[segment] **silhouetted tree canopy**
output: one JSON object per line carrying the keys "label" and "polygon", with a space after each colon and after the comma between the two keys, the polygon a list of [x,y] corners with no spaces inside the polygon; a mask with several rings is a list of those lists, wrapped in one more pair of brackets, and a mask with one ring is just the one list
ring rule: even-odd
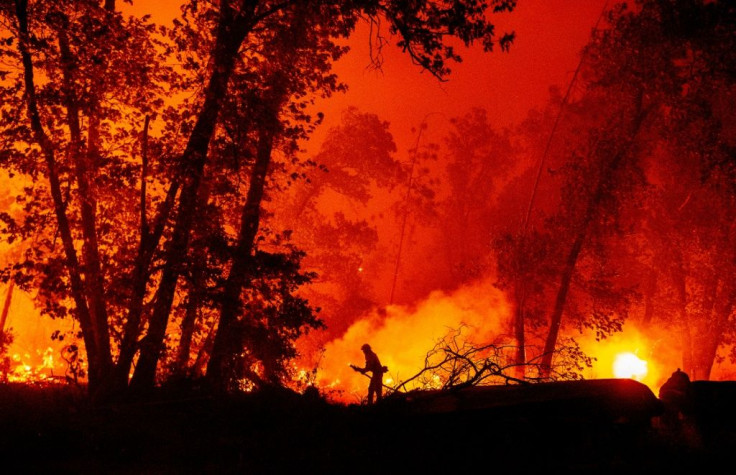
{"label": "silhouetted tree canopy", "polygon": [[[4,168],[29,184],[17,199],[25,205],[22,216],[2,215],[5,238],[32,241],[19,262],[5,269],[2,276],[37,292],[44,314],[77,318],[86,353],[91,393],[103,397],[130,387],[144,391],[166,376],[163,367],[173,367],[178,372],[207,367],[207,377],[213,387],[228,388],[242,377],[253,383],[280,381],[287,377],[286,361],[294,355],[293,341],[304,332],[321,325],[309,303],[294,294],[313,274],[299,270],[302,253],[290,246],[287,233],[263,226],[262,204],[303,175],[289,171],[301,161],[298,145],[322,119],[306,111],[316,96],[327,96],[343,88],[330,67],[346,50],[339,40],[348,36],[362,17],[386,25],[388,35],[422,68],[444,80],[459,56],[449,41],[452,37],[467,45],[479,41],[488,51],[497,41],[505,49],[513,36],[496,37],[488,13],[513,9],[514,1],[403,2],[390,0],[322,1],[186,1],[172,28],[151,24],[149,17],[126,17],[117,10],[115,1],[62,1],[6,0],[0,3],[3,25],[1,47],[3,66],[0,161]],[[185,341],[172,340],[168,330],[179,324]]]}

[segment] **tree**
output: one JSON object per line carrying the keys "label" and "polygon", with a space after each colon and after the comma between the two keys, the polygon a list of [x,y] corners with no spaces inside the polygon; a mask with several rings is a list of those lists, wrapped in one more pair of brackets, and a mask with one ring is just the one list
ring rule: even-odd
{"label": "tree", "polygon": [[[90,388],[95,390],[112,372],[108,314],[112,302],[105,301],[104,274],[115,268],[115,262],[104,271],[101,252],[114,252],[113,247],[126,240],[119,231],[129,227],[121,224],[127,215],[109,216],[111,203],[98,206],[102,189],[117,188],[128,191],[135,167],[120,158],[131,151],[131,129],[123,127],[116,130],[111,123],[141,116],[150,107],[156,107],[158,101],[152,100],[143,108],[126,109],[134,99],[145,101],[153,98],[145,92],[156,89],[156,54],[149,38],[150,26],[132,19],[124,23],[113,11],[115,2],[107,2],[103,9],[93,2],[39,4],[17,1],[14,5],[4,4],[3,15],[14,23],[15,35],[8,42],[4,54],[18,61],[13,83],[2,91],[10,103],[18,106],[18,115],[26,110],[27,120],[21,116],[9,117],[5,125],[13,128],[16,143],[5,149],[6,167],[29,176],[46,176],[59,234],[63,245],[63,256],[55,257],[53,237],[46,235],[33,251],[35,262],[26,263],[29,267],[40,266],[43,273],[42,290],[59,291],[69,285],[75,315],[80,322],[88,357]],[[43,189],[30,190],[30,214],[20,231],[28,230],[49,205]],[[34,54],[41,54],[44,76],[50,80],[39,87],[35,80]],[[121,150],[102,150],[101,141],[113,138],[121,142]],[[61,317],[67,310],[63,304],[52,310]],[[82,262],[75,246],[77,239],[82,240]],[[39,153],[44,158],[45,170],[38,166]],[[99,99],[104,96],[111,98],[103,106]],[[103,226],[111,231],[104,234],[99,232]],[[18,152],[25,148],[28,156],[24,157]],[[118,199],[131,196],[127,193],[117,195]],[[83,129],[82,114],[87,118]],[[10,47],[17,47],[17,55]]]}
{"label": "tree", "polygon": [[549,101],[542,110],[531,110],[525,120],[515,128],[512,135],[519,157],[531,157],[535,160],[518,160],[511,178],[499,192],[493,219],[491,246],[494,254],[497,278],[494,285],[507,293],[512,302],[514,315],[512,332],[516,341],[515,367],[519,378],[523,378],[528,356],[527,344],[535,345],[526,333],[534,334],[544,323],[546,309],[550,307],[549,288],[555,276],[554,257],[559,250],[560,242],[544,224],[547,219],[556,212],[560,205],[559,182],[546,174],[542,180],[542,172],[559,168],[564,161],[557,145],[561,141],[552,141],[550,134],[554,133],[563,109],[563,99],[557,88],[551,88]]}
{"label": "tree", "polygon": [[[395,158],[396,146],[387,123],[374,114],[363,112],[353,106],[343,111],[341,123],[329,130],[304,179],[293,186],[292,192],[282,196],[286,202],[280,205],[282,226],[291,230],[298,245],[307,252],[304,265],[319,274],[319,282],[311,285],[306,295],[312,300],[321,302],[322,314],[328,327],[320,336],[324,339],[337,336],[346,330],[353,320],[374,305],[376,300],[370,281],[380,278],[379,269],[374,265],[379,239],[375,216],[381,212],[376,209],[374,198],[392,190],[405,179],[406,171]],[[364,215],[375,215],[366,219]]]}
{"label": "tree", "polygon": [[[450,280],[457,285],[487,273],[488,269],[479,268],[490,252],[491,230],[494,225],[495,196],[506,180],[516,158],[509,131],[495,131],[489,123],[486,110],[475,108],[463,116],[451,119],[452,128],[445,139],[447,151],[445,156],[447,182],[449,186],[448,195],[444,201],[441,215],[442,229],[445,239],[446,256],[449,262]],[[460,241],[465,243],[460,248],[455,244]]]}
{"label": "tree", "polygon": [[729,222],[734,190],[728,184],[731,135],[728,131],[732,117],[722,112],[730,101],[733,84],[732,53],[733,39],[730,34],[736,19],[734,8],[726,2],[681,1],[677,2],[653,2],[643,1],[635,12],[618,11],[612,17],[615,27],[610,35],[600,41],[610,48],[636,48],[640,54],[632,58],[620,57],[618,71],[609,73],[609,87],[621,80],[621,71],[631,75],[626,81],[640,83],[652,106],[653,121],[646,139],[645,171],[652,188],[648,193],[651,210],[642,219],[641,233],[649,251],[642,257],[652,275],[647,292],[651,295],[647,318],[679,331],[683,358],[682,366],[695,378],[708,379],[719,347],[728,343],[733,333],[732,321],[733,295],[729,284],[725,284],[721,276],[729,274],[732,251],[733,230],[722,223]]}
{"label": "tree", "polygon": [[[299,112],[299,100],[315,82],[320,90],[335,87],[334,77],[324,70],[336,56],[334,40],[350,33],[361,15],[385,18],[398,43],[419,65],[442,79],[449,73],[449,63],[460,58],[446,39],[454,36],[466,44],[480,40],[489,51],[497,39],[485,13],[512,9],[514,1],[483,2],[458,0],[447,3],[382,1],[328,2],[223,0],[215,5],[193,0],[187,3],[197,22],[181,25],[184,35],[170,35],[174,43],[155,38],[156,28],[145,20],[125,19],[115,11],[115,1],[37,2],[3,1],[1,14],[10,27],[1,53],[13,63],[13,74],[1,91],[9,106],[1,126],[15,140],[3,149],[3,165],[27,176],[45,178],[48,188],[28,190],[34,204],[25,224],[27,230],[52,208],[63,250],[60,254],[50,234],[28,266],[42,281],[42,285],[63,304],[49,310],[61,316],[69,310],[79,320],[89,364],[89,391],[102,397],[127,386],[132,361],[138,356],[132,384],[142,390],[153,386],[180,280],[192,248],[192,231],[204,203],[202,191],[209,170],[223,166],[212,150],[231,91],[249,91],[250,127],[246,136],[249,149],[255,152],[247,198],[242,210],[235,250],[221,262],[224,280],[218,331],[222,343],[235,320],[249,273],[256,261],[254,243],[260,227],[260,206],[274,146],[292,131],[280,117],[287,110],[297,124],[310,119]],[[195,101],[166,109],[164,98],[201,85]],[[214,371],[238,349],[215,342],[210,368]],[[150,131],[139,138],[146,116],[163,118],[163,130],[155,140]],[[166,66],[165,55],[177,55],[187,58],[184,77]],[[280,73],[267,49],[298,61]],[[302,32],[314,41],[282,48],[288,41],[288,32]],[[318,63],[313,75],[300,84],[301,61]],[[499,41],[503,48],[512,40],[510,34]],[[191,44],[192,34],[206,41]],[[138,146],[149,143],[141,157]],[[222,381],[223,372],[212,377]]]}
{"label": "tree", "polygon": [[[722,35],[733,27],[734,8],[719,2],[679,1],[642,1],[632,12],[620,4],[609,13],[610,27],[600,30],[586,49],[583,76],[586,87],[582,96],[572,104],[567,118],[588,116],[590,126],[585,132],[588,142],[573,146],[568,153],[572,158],[562,170],[566,178],[562,193],[562,209],[549,225],[571,245],[563,256],[545,351],[549,365],[564,316],[582,315],[601,337],[621,327],[636,296],[634,286],[648,286],[650,320],[654,318],[651,300],[658,287],[668,286],[677,310],[674,321],[683,333],[684,364],[697,376],[707,375],[718,347],[730,335],[731,290],[719,277],[724,268],[714,270],[714,256],[730,256],[731,231],[716,223],[725,217],[722,213],[706,215],[701,207],[697,220],[691,221],[681,209],[694,198],[693,207],[703,195],[729,209],[731,189],[724,185],[728,140],[723,128],[725,116],[713,113],[716,95],[732,89],[732,71],[713,58],[726,53],[722,45],[734,41]],[[642,239],[620,239],[637,231],[643,237],[659,234],[657,241],[642,245]],[[571,295],[576,287],[584,290],[591,303],[583,305],[584,312],[575,309],[585,301]],[[699,230],[694,243],[678,235],[681,229]],[[691,178],[675,184],[667,175],[680,173]],[[651,216],[642,210],[641,202],[654,206]],[[615,269],[628,269],[628,279]],[[647,275],[635,268],[654,269]],[[658,274],[672,278],[651,280]],[[669,197],[658,194],[668,188]]]}

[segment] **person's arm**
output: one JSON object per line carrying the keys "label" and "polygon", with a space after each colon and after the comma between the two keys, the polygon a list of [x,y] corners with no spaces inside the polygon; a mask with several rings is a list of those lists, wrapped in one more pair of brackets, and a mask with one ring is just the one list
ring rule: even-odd
{"label": "person's arm", "polygon": [[365,367],[362,368],[352,364],[350,365],[354,370],[362,373],[365,374],[368,369],[368,362],[366,359]]}

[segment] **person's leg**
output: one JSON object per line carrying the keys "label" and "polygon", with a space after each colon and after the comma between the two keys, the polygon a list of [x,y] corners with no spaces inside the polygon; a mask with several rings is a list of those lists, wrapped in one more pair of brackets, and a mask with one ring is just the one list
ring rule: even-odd
{"label": "person's leg", "polygon": [[[376,401],[381,400],[382,396],[382,381],[377,378],[371,379],[369,388],[371,393],[376,397]],[[371,397],[371,401],[373,401],[373,397]]]}

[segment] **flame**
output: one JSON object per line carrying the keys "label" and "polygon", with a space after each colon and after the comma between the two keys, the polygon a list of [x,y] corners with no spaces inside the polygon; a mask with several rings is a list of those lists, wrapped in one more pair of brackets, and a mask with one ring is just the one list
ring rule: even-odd
{"label": "flame", "polygon": [[[342,337],[327,343],[314,384],[327,392],[331,398],[340,402],[360,402],[367,394],[367,378],[349,368],[350,362],[362,367],[363,357],[360,348],[363,343],[370,343],[389,372],[384,376],[384,385],[393,387],[417,373],[423,366],[428,350],[451,330],[467,325],[475,333],[469,336],[476,342],[497,341],[509,334],[512,312],[502,293],[485,280],[450,293],[434,292],[424,301],[413,307],[395,305],[373,311],[354,323]],[[585,354],[594,358],[591,367],[584,370],[582,376],[587,379],[618,378],[631,378],[649,386],[655,394],[674,369],[680,366],[681,350],[666,331],[648,327],[641,331],[633,321],[626,323],[622,331],[599,340],[594,334],[576,335],[576,340]],[[505,337],[507,342],[514,345],[510,337]],[[433,381],[437,386],[441,386],[442,381]]]}
{"label": "flame", "polygon": [[639,381],[645,377],[648,371],[647,366],[648,366],[647,361],[641,359],[633,353],[629,352],[617,354],[613,364],[613,373],[618,378],[631,378]]}
{"label": "flame", "polygon": [[16,352],[6,360],[6,367],[5,380],[9,382],[32,383],[49,383],[57,380],[61,377],[54,373],[55,368],[54,363],[54,354],[55,350],[51,347],[47,347],[44,351],[36,350],[34,355],[28,352],[21,354]]}
{"label": "flame", "polygon": [[592,368],[585,372],[584,376],[588,379],[605,378],[629,378],[634,379],[648,386],[656,395],[660,386],[678,365],[679,357],[679,351],[673,346],[666,344],[668,340],[662,335],[658,335],[651,329],[640,331],[634,323],[627,323],[621,332],[612,335],[605,339],[599,341],[592,337],[580,339],[581,348],[589,355],[595,358]]}
{"label": "flame", "polygon": [[389,371],[384,377],[384,385],[391,386],[412,376],[422,369],[428,351],[450,331],[465,325],[474,341],[486,341],[508,332],[510,308],[503,295],[489,280],[484,280],[449,293],[438,291],[431,293],[426,300],[414,306],[391,305],[383,309],[376,309],[352,325],[341,338],[329,342],[325,347],[317,378],[317,384],[320,388],[334,390],[331,397],[342,402],[360,402],[367,392],[368,378],[350,368],[350,363],[363,367],[363,355],[360,350],[361,345],[368,342],[380,358],[382,364],[388,366]]}
{"label": "flame", "polygon": [[[75,322],[71,319],[52,320],[41,316],[35,307],[32,296],[16,287],[12,295],[4,331],[8,332],[13,338],[4,356],[0,357],[0,381],[36,384],[48,384],[66,381],[67,364],[64,360],[63,347],[76,339],[73,336]],[[51,340],[50,335],[58,331],[66,337],[62,339]],[[0,295],[6,296],[7,289],[2,289]]]}

